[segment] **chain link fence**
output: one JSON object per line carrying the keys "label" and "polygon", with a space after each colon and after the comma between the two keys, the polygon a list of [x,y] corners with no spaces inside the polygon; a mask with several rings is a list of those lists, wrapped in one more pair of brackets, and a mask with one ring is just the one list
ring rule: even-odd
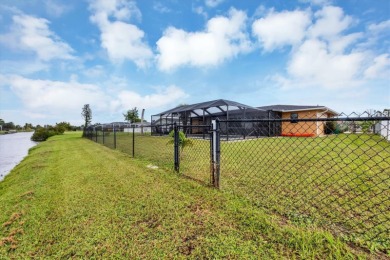
{"label": "chain link fence", "polygon": [[161,167],[170,170],[174,170],[174,163],[173,159],[174,155],[173,144],[169,143],[173,138],[166,135],[151,135],[150,126],[145,127],[123,123],[115,123],[111,124],[101,124],[89,127],[85,129],[85,137],[86,137],[109,148],[118,150],[130,155],[131,156],[138,159],[147,160],[151,163],[149,167]]}
{"label": "chain link fence", "polygon": [[211,141],[212,134],[210,125],[189,125],[185,126],[177,126],[177,131],[182,133],[182,137],[179,138],[179,143],[180,141],[184,144],[179,144],[179,157],[180,163],[179,172],[185,176],[202,183],[207,184],[211,184],[210,179],[211,155]]}
{"label": "chain link fence", "polygon": [[[348,117],[331,119],[282,119],[277,121],[281,123],[281,135],[248,139],[242,130],[248,121],[233,120],[220,122],[222,130],[228,128],[233,139],[221,138],[221,159],[220,163],[221,189],[249,198],[257,204],[275,211],[294,223],[301,224],[320,224],[336,234],[365,246],[390,252],[390,162],[389,123],[388,118],[372,117]],[[267,120],[254,121],[250,123],[268,123]]]}
{"label": "chain link fence", "polygon": [[215,118],[212,125],[179,125],[175,122],[163,125],[159,124],[154,133],[144,131],[140,127],[121,125],[99,125],[86,129],[85,136],[108,147],[120,150],[136,158],[144,159],[159,167],[177,171],[190,178],[249,199],[255,204],[268,209],[294,224],[318,225],[347,240],[364,247],[390,253],[390,116],[377,113],[373,115],[363,114],[343,115],[333,118],[305,118],[304,116],[284,118],[219,120]]}

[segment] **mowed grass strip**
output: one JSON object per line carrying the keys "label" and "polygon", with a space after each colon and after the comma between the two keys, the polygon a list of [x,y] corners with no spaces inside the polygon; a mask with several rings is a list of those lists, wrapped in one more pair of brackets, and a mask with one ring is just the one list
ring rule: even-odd
{"label": "mowed grass strip", "polygon": [[146,168],[150,162],[135,160],[123,153],[106,148],[72,133],[54,137],[30,150],[30,155],[10,173],[0,185],[0,258],[109,258],[216,258],[336,258],[353,259],[358,256],[371,258],[375,256],[352,248],[327,232],[317,228],[308,226],[304,227],[291,225],[282,218],[275,215],[269,215],[245,200],[234,197],[163,170]]}

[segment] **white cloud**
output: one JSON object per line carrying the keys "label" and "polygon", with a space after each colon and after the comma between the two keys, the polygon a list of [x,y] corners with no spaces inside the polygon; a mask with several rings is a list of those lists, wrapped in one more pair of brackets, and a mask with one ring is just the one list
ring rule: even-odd
{"label": "white cloud", "polygon": [[389,54],[383,54],[376,57],[375,58],[373,62],[364,72],[364,76],[369,79],[382,78],[389,78],[390,72],[390,59]]}
{"label": "white cloud", "polygon": [[312,39],[304,42],[293,55],[288,65],[287,70],[290,76],[294,79],[304,84],[307,83],[312,86],[318,86],[326,88],[338,88],[349,87],[357,85],[360,83],[357,79],[366,58],[364,53],[360,53],[338,54],[331,52],[325,43],[317,39]]}
{"label": "white cloud", "polygon": [[165,88],[157,91],[157,93],[152,94],[143,96],[133,91],[124,90],[119,93],[117,99],[113,100],[111,104],[116,110],[123,111],[129,109],[131,105],[131,107],[135,107],[149,109],[163,107],[170,104],[177,102],[187,96],[183,90],[174,85],[172,85]]}
{"label": "white cloud", "polygon": [[223,2],[225,1],[223,0],[205,0],[205,2],[206,6],[211,7],[215,7],[222,3]]}
{"label": "white cloud", "polygon": [[125,23],[124,22],[116,21],[117,22],[108,23],[105,25],[100,27],[102,31],[101,34],[102,47],[106,49],[111,60],[115,62],[121,62],[126,59],[131,60],[139,67],[145,67],[148,61],[153,55],[151,49],[141,40],[144,36],[144,32],[134,25]]}
{"label": "white cloud", "polygon": [[25,58],[27,59],[21,60],[23,61],[9,60],[0,60],[0,73],[7,74],[14,74],[16,73],[22,75],[28,75],[33,74],[37,72],[44,71],[49,71],[50,67],[50,65],[39,60],[32,60]]}
{"label": "white cloud", "polygon": [[373,33],[374,34],[383,33],[381,32],[386,32],[390,31],[390,20],[386,20],[386,21],[381,22],[377,24],[370,24],[368,28],[369,32]]}
{"label": "white cloud", "polygon": [[[363,86],[367,79],[382,77],[389,72],[389,56],[385,54],[375,54],[375,51],[361,44],[367,36],[367,32],[361,32],[347,33],[357,22],[353,17],[346,15],[341,7],[329,6],[324,6],[312,16],[310,9],[302,10],[276,12],[272,10],[263,18],[256,20],[252,26],[253,33],[261,44],[263,50],[268,52],[286,46],[292,46],[285,74],[272,75],[271,79],[284,88],[296,88],[345,89]],[[387,22],[372,24],[368,27],[371,34],[385,30],[389,26]]]}
{"label": "white cloud", "polygon": [[226,60],[239,54],[249,52],[252,48],[250,40],[246,32],[246,23],[247,17],[245,12],[234,9],[230,9],[228,17],[219,16],[211,19],[207,22],[205,30],[200,32],[187,32],[183,30],[171,27],[165,30],[164,34],[157,42],[157,47],[159,54],[157,58],[159,68],[164,71],[172,70],[180,66],[187,65],[200,67],[205,66],[214,66],[219,64]]}
{"label": "white cloud", "polygon": [[319,10],[315,14],[316,21],[310,29],[309,34],[312,37],[321,37],[327,39],[337,36],[351,26],[354,21],[350,16],[344,14],[343,10],[339,7],[331,6],[326,6]]}
{"label": "white cloud", "polygon": [[386,20],[378,23],[372,23],[368,25],[366,29],[366,33],[364,36],[364,41],[363,41],[357,45],[357,48],[362,49],[375,49],[379,52],[388,52],[388,45],[390,33],[390,20]]}
{"label": "white cloud", "polygon": [[60,81],[45,80],[31,79],[15,75],[10,76],[0,76],[3,85],[10,86],[11,90],[20,98],[25,107],[34,113],[42,113],[46,111],[49,114],[58,114],[70,112],[79,112],[79,111],[83,104],[88,103],[93,104],[101,109],[105,109],[104,94],[100,88],[95,85],[78,83],[77,81],[64,82]]}
{"label": "white cloud", "polygon": [[75,59],[72,55],[74,51],[68,44],[63,41],[53,32],[49,28],[49,21],[43,18],[38,18],[28,15],[21,14],[13,16],[13,23],[11,27],[12,31],[7,34],[0,35],[0,43],[7,45],[11,48],[33,52],[41,61],[48,61],[56,59],[66,59],[64,60]]}
{"label": "white cloud", "polygon": [[272,11],[265,17],[257,20],[252,24],[252,31],[262,45],[265,51],[271,51],[275,49],[280,48],[286,45],[294,45],[300,43],[304,37],[306,28],[310,25],[310,13],[305,11],[296,10],[294,11],[287,11],[276,13]]}
{"label": "white cloud", "polygon": [[67,12],[72,8],[69,6],[65,5],[60,2],[56,0],[46,0],[44,3],[46,10],[47,14],[51,16],[58,17],[62,16],[62,15]]}
{"label": "white cloud", "polygon": [[139,20],[141,19],[142,15],[136,4],[137,3],[133,1],[123,0],[95,0],[90,2],[90,9],[94,11],[96,16],[103,16],[107,19],[102,19],[103,22],[110,17],[114,18],[118,20],[126,21],[132,18]]}
{"label": "white cloud", "polygon": [[263,5],[259,5],[261,6],[258,6],[254,12],[253,17],[254,18],[256,18],[264,16],[267,14],[267,8]]}
{"label": "white cloud", "polygon": [[205,21],[206,20],[208,19],[208,15],[207,13],[202,6],[197,6],[199,7],[192,7],[192,11],[195,13],[200,15],[204,17]]}
{"label": "white cloud", "polygon": [[100,77],[104,75],[105,75],[105,70],[103,66],[101,65],[96,65],[89,68],[87,68],[83,70],[83,74],[87,76],[88,77],[95,78]]}
{"label": "white cloud", "polygon": [[153,7],[154,10],[160,13],[169,13],[173,11],[167,7],[160,2],[154,2]]}
{"label": "white cloud", "polygon": [[324,5],[328,5],[332,3],[332,0],[299,0],[299,2],[304,3],[308,3],[314,5],[322,6]]}
{"label": "white cloud", "polygon": [[344,33],[353,26],[355,22],[353,18],[344,14],[343,10],[339,7],[331,6],[325,6],[314,14],[313,24],[308,31],[304,43],[293,53],[287,68],[289,75],[296,80],[304,85],[318,86],[326,88],[347,88],[357,86],[363,84],[363,78],[361,74],[370,58],[371,54],[363,49],[359,51],[349,47],[365,36],[362,32],[347,34]]}
{"label": "white cloud", "polygon": [[110,86],[103,88],[96,84],[79,83],[77,75],[72,75],[68,82],[48,80],[32,79],[16,75],[0,75],[0,87],[9,87],[12,92],[19,98],[23,106],[18,112],[26,117],[29,115],[36,115],[39,123],[53,123],[58,121],[69,120],[76,122],[81,118],[80,113],[81,109],[84,104],[90,104],[94,113],[95,122],[103,122],[107,115],[114,115],[116,121],[122,119],[122,112],[134,106],[147,109],[160,108],[177,102],[187,96],[185,92],[180,88],[176,86],[160,87],[150,94],[146,95],[142,95],[132,90],[124,89],[117,91],[110,91]]}
{"label": "white cloud", "polygon": [[[134,17],[139,20],[141,19],[141,14],[135,3],[123,0],[113,0],[107,1],[101,0],[99,1],[91,2],[90,7],[94,14],[90,17],[92,22],[98,26],[101,32],[101,46],[106,50],[110,60],[116,63],[120,63],[126,60],[131,60],[139,67],[146,67],[153,54],[150,48],[144,40],[144,32],[135,25],[124,22]],[[115,19],[115,21],[111,21],[111,19]]]}
{"label": "white cloud", "polygon": [[342,35],[333,38],[332,40],[328,41],[329,48],[331,52],[336,53],[343,53],[347,47],[348,47],[360,39],[364,37],[364,34],[360,32],[356,33],[352,33],[344,36],[340,36]]}

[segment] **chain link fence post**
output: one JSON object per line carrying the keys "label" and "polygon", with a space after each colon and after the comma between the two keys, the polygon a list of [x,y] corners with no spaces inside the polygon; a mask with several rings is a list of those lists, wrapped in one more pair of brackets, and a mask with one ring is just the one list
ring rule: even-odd
{"label": "chain link fence post", "polygon": [[212,120],[212,143],[211,147],[212,153],[212,170],[211,174],[212,184],[215,188],[220,188],[220,123],[218,119],[216,120]]}
{"label": "chain link fence post", "polygon": [[132,128],[132,156],[134,159],[135,155],[135,125],[133,125]]}
{"label": "chain link fence post", "polygon": [[179,146],[179,134],[178,127],[175,121],[174,126],[174,168],[176,172],[179,172],[180,168],[180,163]]}
{"label": "chain link fence post", "polygon": [[102,137],[103,141],[102,139],[103,146],[105,142],[104,135],[104,125],[102,125]]}

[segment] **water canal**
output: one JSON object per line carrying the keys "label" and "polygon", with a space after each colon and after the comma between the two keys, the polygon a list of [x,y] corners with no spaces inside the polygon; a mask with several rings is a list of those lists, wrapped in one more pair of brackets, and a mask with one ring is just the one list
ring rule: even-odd
{"label": "water canal", "polygon": [[28,150],[32,147],[36,145],[37,143],[30,140],[31,136],[32,136],[33,132],[24,132],[20,133],[0,135],[0,181],[2,181],[7,174],[28,154]]}

